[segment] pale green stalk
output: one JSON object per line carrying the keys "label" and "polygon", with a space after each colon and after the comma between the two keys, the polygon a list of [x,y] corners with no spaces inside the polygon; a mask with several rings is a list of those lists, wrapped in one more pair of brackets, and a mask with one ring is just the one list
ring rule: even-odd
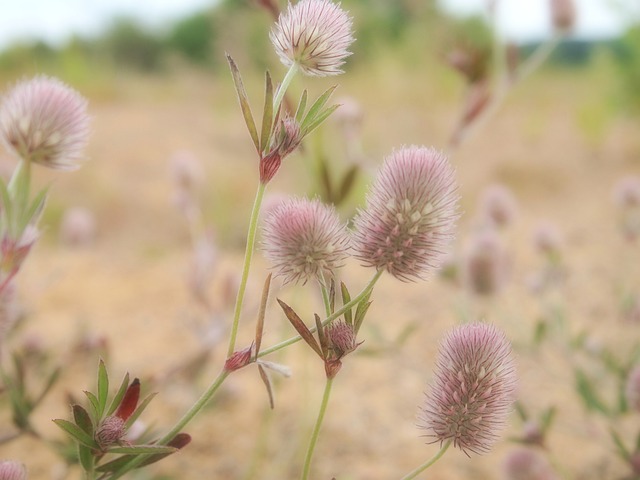
{"label": "pale green stalk", "polygon": [[260,209],[266,187],[267,186],[260,181],[257,191],[250,219],[242,274],[234,310],[234,314],[227,355],[230,356],[234,353],[238,327],[244,297],[253,253]]}
{"label": "pale green stalk", "polygon": [[333,378],[327,378],[321,405],[315,425],[310,440],[306,455],[301,478],[303,480],[307,480],[309,476],[311,463],[312,458],[326,411],[330,395],[333,382]]}
{"label": "pale green stalk", "polygon": [[292,80],[298,72],[299,68],[298,63],[294,62],[289,69],[286,74],[280,86],[277,91],[275,98],[274,96],[273,109],[274,115],[278,110],[283,100],[285,94]]}
{"label": "pale green stalk", "polygon": [[[349,302],[323,320],[321,325],[325,325],[337,318],[358,304],[366,295],[370,294],[382,274],[385,270],[378,270],[367,286],[355,297]],[[301,340],[301,337],[298,335],[277,344],[267,349],[263,350],[259,353],[258,358],[265,356],[295,343]],[[312,333],[316,331],[316,326],[309,328]]]}
{"label": "pale green stalk", "polygon": [[439,451],[436,455],[426,462],[415,469],[411,472],[404,476],[401,480],[410,480],[415,478],[422,472],[431,466],[443,456],[452,443],[452,440],[448,440],[447,442],[442,445]]}

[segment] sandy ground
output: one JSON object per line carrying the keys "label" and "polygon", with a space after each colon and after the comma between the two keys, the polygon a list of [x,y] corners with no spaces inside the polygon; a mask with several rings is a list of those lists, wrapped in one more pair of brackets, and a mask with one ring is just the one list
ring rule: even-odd
{"label": "sandy ground", "polygon": [[[314,479],[375,480],[398,478],[435,453],[438,446],[427,445],[416,427],[418,407],[430,380],[439,337],[452,325],[477,317],[504,327],[516,348],[520,381],[519,398],[536,415],[554,404],[559,417],[547,440],[550,453],[574,479],[618,478],[626,473],[607,434],[607,422],[585,410],[574,390],[573,369],[579,364],[592,374],[605,397],[612,397],[616,387],[596,360],[568,348],[568,338],[586,331],[591,349],[609,348],[623,359],[638,341],[640,324],[622,320],[621,290],[640,292],[640,248],[622,240],[610,191],[622,175],[640,172],[640,139],[633,121],[613,117],[601,141],[595,144],[576,125],[576,114],[589,99],[592,85],[581,83],[578,72],[538,78],[517,90],[497,116],[452,156],[459,180],[463,214],[455,247],[461,253],[473,229],[479,193],[493,181],[512,188],[520,206],[517,221],[504,232],[511,260],[510,282],[493,298],[477,299],[443,279],[407,285],[386,277],[380,281],[362,336],[362,350],[348,358],[335,386],[314,462]],[[143,418],[161,432],[194,401],[220,367],[227,345],[212,346],[210,359],[193,385],[176,375],[157,381],[200,350],[207,316],[191,299],[185,285],[191,250],[184,220],[171,203],[172,189],[167,162],[174,150],[190,149],[203,161],[205,184],[200,193],[207,222],[214,226],[222,254],[209,292],[217,300],[225,278],[237,271],[246,221],[256,181],[256,165],[227,79],[215,80],[197,74],[156,80],[118,78],[111,95],[90,102],[95,131],[89,149],[90,161],[77,173],[54,176],[46,223],[48,230],[28,262],[20,280],[20,297],[29,319],[11,345],[35,339],[70,363],[58,387],[37,411],[34,422],[48,438],[62,438],[50,419],[69,416],[67,393],[80,398],[83,390],[92,388],[97,354],[70,355],[80,329],[109,339],[108,364],[114,380],[128,371],[159,393]],[[254,367],[233,375],[212,405],[186,430],[194,437],[191,446],[151,470],[183,479],[296,479],[323,387],[322,364],[299,343],[273,358],[292,367],[294,377],[277,381],[276,410],[269,412],[265,392]],[[371,171],[393,147],[408,144],[444,145],[454,122],[459,86],[445,86],[449,79],[433,81],[428,72],[405,75],[395,68],[356,72],[344,78],[339,94],[355,96],[365,110],[363,142]],[[542,295],[533,294],[527,284],[545,262],[532,246],[531,234],[542,218],[555,223],[564,238],[562,261],[567,279]],[[503,440],[488,456],[470,458],[451,450],[424,479],[500,479],[500,465],[513,444]],[[71,249],[57,244],[58,221],[64,209],[78,204],[94,210],[100,234],[91,248]],[[0,447],[0,456],[24,461],[33,479],[64,478],[61,462],[38,442],[24,438]],[[290,157],[270,189],[303,195],[311,183],[303,155]],[[255,306],[268,266],[258,257],[252,271],[240,345],[251,343]],[[566,325],[538,349],[531,342],[534,323],[550,311],[561,311]],[[311,290],[286,287],[274,293],[308,315],[322,308],[318,297]],[[274,304],[267,315],[267,346],[294,333]],[[358,291],[373,273],[351,262],[341,275],[353,291]],[[638,428],[638,415],[627,414],[614,420],[629,444]],[[523,425],[514,413],[504,438],[520,435]],[[409,324],[417,329],[400,348],[393,341]],[[329,143],[337,129],[328,126],[323,136]],[[46,172],[37,172],[42,185],[53,177]],[[258,87],[249,83],[250,90],[259,99]],[[67,478],[80,478],[74,469]]]}

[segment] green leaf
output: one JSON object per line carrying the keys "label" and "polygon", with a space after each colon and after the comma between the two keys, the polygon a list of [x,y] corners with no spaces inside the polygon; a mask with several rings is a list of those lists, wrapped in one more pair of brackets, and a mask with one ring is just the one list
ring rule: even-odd
{"label": "green leaf", "polygon": [[75,424],[92,438],[94,434],[94,425],[87,411],[81,406],[76,404],[72,406],[72,410],[74,418]]}
{"label": "green leaf", "polygon": [[48,187],[41,190],[36,196],[33,200],[24,214],[22,218],[20,223],[19,230],[23,231],[25,227],[30,224],[36,225],[44,209],[47,199],[48,191]]}
{"label": "green leaf", "polygon": [[303,131],[303,136],[306,136],[314,130],[324,122],[340,105],[336,104],[326,109],[316,116],[316,118],[309,122],[305,127]]}
{"label": "green leaf", "polygon": [[129,373],[127,372],[124,377],[120,386],[116,394],[112,400],[110,405],[106,413],[107,416],[112,415],[116,410],[120,404],[127,390],[129,383]]}
{"label": "green leaf", "polygon": [[92,393],[88,391],[83,391],[89,400],[89,405],[91,413],[92,419],[94,420],[94,424],[99,424],[102,417],[99,412],[99,403],[97,397]]}
{"label": "green leaf", "polygon": [[79,427],[75,424],[69,421],[62,419],[54,419],[53,422],[70,435],[77,441],[90,448],[97,450],[99,447],[93,438],[90,436]]}
{"label": "green leaf", "polygon": [[296,123],[300,124],[302,120],[306,106],[308,95],[306,88],[303,92],[296,111],[295,115],[295,119]]}
{"label": "green leaf", "polygon": [[528,420],[529,416],[524,406],[521,401],[516,401],[514,405],[515,410],[518,415],[523,422],[525,422]]}
{"label": "green leaf", "polygon": [[3,179],[0,179],[0,196],[1,206],[0,213],[3,214],[6,221],[7,228],[11,234],[11,227],[13,224],[13,206],[11,198],[6,185]]}
{"label": "green leaf", "polygon": [[555,418],[557,412],[556,408],[552,406],[545,410],[542,416],[541,421],[541,427],[543,432],[546,432],[551,426]]}
{"label": "green leaf", "polygon": [[91,449],[85,445],[78,443],[78,458],[81,465],[83,469],[87,472],[93,472],[94,468],[94,457]]}
{"label": "green leaf", "polygon": [[107,370],[103,360],[100,359],[98,371],[98,379],[97,383],[98,391],[98,416],[101,418],[103,414],[106,409],[109,386],[109,382]]}
{"label": "green leaf", "polygon": [[310,331],[305,324],[295,312],[293,309],[279,299],[277,300],[288,319],[292,325],[305,342],[322,358],[324,358],[321,350],[317,342]]}
{"label": "green leaf", "polygon": [[368,301],[372,293],[367,294],[359,303],[356,310],[354,321],[354,330],[357,335],[360,329],[366,314],[372,302]]}
{"label": "green leaf", "polygon": [[170,454],[176,452],[178,449],[174,447],[161,445],[136,445],[134,446],[116,446],[108,448],[106,452],[114,454],[127,454],[131,455],[150,454]]}
{"label": "green leaf", "polygon": [[606,406],[598,396],[589,379],[583,371],[577,368],[575,372],[576,384],[576,388],[578,393],[584,402],[587,409],[594,411],[599,411],[607,415],[609,412]]}
{"label": "green leaf", "polygon": [[[104,464],[97,468],[97,471],[104,472],[116,472],[135,457],[132,455],[123,455],[123,456]],[[167,443],[167,446],[173,447],[174,449],[179,450],[191,442],[191,437],[185,433],[178,433],[171,441]],[[171,453],[166,453],[164,454],[155,454],[150,456],[139,464],[136,468],[140,468],[156,462],[168,456]]]}
{"label": "green leaf", "polygon": [[335,311],[335,302],[336,294],[335,283],[335,279],[331,278],[330,282],[329,297],[329,308],[332,315]]}
{"label": "green leaf", "polygon": [[631,452],[627,448],[617,432],[611,427],[610,433],[615,444],[619,454],[624,460],[629,461],[631,458]]}
{"label": "green leaf", "polygon": [[324,92],[314,103],[310,108],[303,120],[300,127],[301,131],[307,133],[307,125],[312,122],[314,122],[317,116],[324,106],[334,91],[337,87],[337,85],[334,85]]}
{"label": "green leaf", "polygon": [[229,54],[226,54],[227,60],[229,64],[232,75],[238,98],[246,125],[252,140],[258,152],[260,152],[260,145],[256,125],[251,110],[246,92],[242,80],[239,70],[235,62]]}
{"label": "green leaf", "polygon": [[343,178],[336,198],[336,203],[339,204],[343,202],[347,197],[353,187],[356,178],[359,171],[359,167],[357,165],[353,165],[347,172]]}
{"label": "green leaf", "polygon": [[[341,287],[342,301],[343,305],[347,304],[351,301],[351,297],[347,287],[344,282],[341,282]],[[344,314],[345,321],[348,325],[353,326],[352,309],[348,309]]]}
{"label": "green leaf", "polygon": [[271,136],[271,131],[273,123],[273,87],[271,78],[269,73],[267,70],[265,78],[265,100],[262,123],[259,151],[260,153],[264,153],[269,147],[269,143]]}
{"label": "green leaf", "polygon": [[319,162],[320,176],[321,183],[325,191],[324,199],[330,203],[334,203],[333,200],[333,191],[331,175],[328,168],[324,155],[322,155]]}
{"label": "green leaf", "polygon": [[319,340],[322,353],[322,358],[326,360],[328,353],[328,342],[325,333],[323,325],[319,315],[315,314],[314,313],[314,317]]}
{"label": "green leaf", "polygon": [[137,420],[144,411],[150,402],[158,393],[151,393],[139,404],[131,416],[127,420],[125,424],[126,429],[130,428],[133,423]]}

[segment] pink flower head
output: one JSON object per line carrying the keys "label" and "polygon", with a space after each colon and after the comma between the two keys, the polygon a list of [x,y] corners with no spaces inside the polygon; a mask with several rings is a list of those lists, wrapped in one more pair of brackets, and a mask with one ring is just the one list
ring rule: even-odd
{"label": "pink flower head", "polygon": [[31,161],[54,169],[69,170],[77,168],[77,163],[87,142],[89,127],[89,118],[86,111],[87,101],[72,89],[56,79],[43,76],[38,76],[31,80],[19,82],[3,99],[0,108],[0,137],[7,148],[26,161]]}
{"label": "pink flower head", "polygon": [[554,480],[558,479],[551,466],[544,456],[535,450],[527,448],[521,448],[510,451],[503,464],[504,480]]}
{"label": "pink flower head", "polygon": [[301,0],[294,5],[289,4],[286,12],[281,14],[276,24],[270,33],[270,38],[282,63],[288,67],[297,64],[304,74],[312,76],[328,76],[342,73],[341,67],[345,62],[345,58],[351,54],[348,49],[354,39],[352,35],[352,20],[346,12],[330,0]]}
{"label": "pink flower head", "polygon": [[340,220],[334,208],[326,205],[317,200],[290,198],[273,209],[265,220],[263,230],[263,249],[266,257],[277,270],[277,275],[284,277],[284,282],[305,282],[310,279],[319,276],[325,271],[331,272],[340,267],[347,256],[349,239],[345,226]]}
{"label": "pink flower head", "polygon": [[356,257],[362,261],[364,265],[386,270],[400,280],[409,281],[421,278],[440,266],[452,238],[457,217],[457,195],[453,169],[444,155],[431,148],[411,146],[393,152],[384,162],[367,197],[367,207],[359,211],[354,221]]}
{"label": "pink flower head", "polygon": [[0,480],[27,480],[27,471],[25,466],[21,463],[16,461],[8,460],[0,460]]}
{"label": "pink flower head", "polygon": [[498,234],[494,230],[490,229],[474,235],[470,240],[463,257],[462,270],[462,278],[465,286],[474,293],[482,295],[491,295],[499,292],[506,282],[509,272],[509,261],[506,249]]}
{"label": "pink flower head", "polygon": [[628,405],[631,410],[635,410],[636,412],[640,412],[640,364],[631,371],[627,380],[626,387],[626,398]]}
{"label": "pink flower head", "polygon": [[517,215],[517,206],[516,201],[512,193],[505,185],[495,184],[488,187],[483,193],[481,197],[481,207],[483,217],[488,219],[492,224],[498,227],[505,227],[513,223]]}
{"label": "pink flower head", "polygon": [[433,384],[422,411],[422,428],[428,431],[434,442],[450,441],[468,455],[470,451],[479,454],[488,452],[498,438],[499,431],[503,428],[515,397],[516,377],[515,366],[510,343],[504,334],[494,326],[481,323],[473,323],[459,326],[450,331],[440,346]]}

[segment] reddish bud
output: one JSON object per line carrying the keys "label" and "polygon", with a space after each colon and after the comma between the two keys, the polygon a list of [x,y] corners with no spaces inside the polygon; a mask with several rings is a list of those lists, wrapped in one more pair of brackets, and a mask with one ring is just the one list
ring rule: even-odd
{"label": "reddish bud", "polygon": [[124,436],[126,432],[124,419],[116,415],[112,415],[105,418],[96,432],[95,437],[96,442],[103,448],[119,442]]}
{"label": "reddish bud", "polygon": [[236,371],[248,365],[251,361],[253,346],[253,345],[239,351],[234,352],[225,362],[224,369],[228,372]]}
{"label": "reddish bud", "polygon": [[140,392],[140,382],[138,378],[135,378],[128,388],[115,414],[115,416],[125,421],[132,415],[136,408],[139,400]]}

